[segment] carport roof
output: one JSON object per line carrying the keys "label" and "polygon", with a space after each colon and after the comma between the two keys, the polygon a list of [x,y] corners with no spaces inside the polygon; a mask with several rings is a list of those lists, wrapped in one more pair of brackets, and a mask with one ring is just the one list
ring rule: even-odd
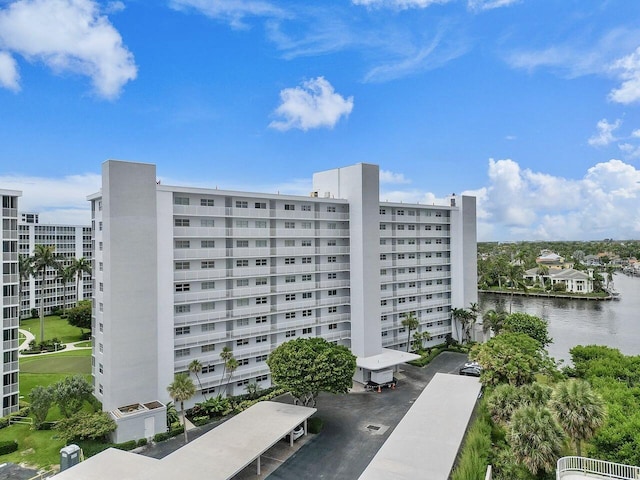
{"label": "carport roof", "polygon": [[304,407],[276,402],[262,401],[253,406],[162,459],[158,460],[128,452],[111,449],[105,451],[57,475],[58,480],[104,480],[116,478],[124,480],[151,480],[198,479],[227,480],[237,474],[296,427],[316,412],[315,408]]}
{"label": "carport roof", "polygon": [[383,348],[381,353],[379,354],[367,357],[358,357],[356,361],[358,367],[359,367],[374,371],[389,368],[410,361],[419,359],[421,356],[412,353]]}

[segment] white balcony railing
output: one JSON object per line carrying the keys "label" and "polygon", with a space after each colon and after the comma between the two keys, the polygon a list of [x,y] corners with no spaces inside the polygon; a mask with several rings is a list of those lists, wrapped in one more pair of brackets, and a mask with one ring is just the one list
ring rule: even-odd
{"label": "white balcony railing", "polygon": [[583,478],[588,479],[601,478],[623,480],[635,480],[640,479],[640,467],[620,464],[599,460],[582,457],[571,456],[560,458],[557,463],[556,479],[561,480],[562,478],[573,479]]}

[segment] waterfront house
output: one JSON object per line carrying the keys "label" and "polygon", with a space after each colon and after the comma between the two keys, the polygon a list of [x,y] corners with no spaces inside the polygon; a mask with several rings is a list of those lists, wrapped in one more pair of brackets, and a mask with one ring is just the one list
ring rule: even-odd
{"label": "waterfront house", "polygon": [[525,271],[523,276],[524,280],[534,284],[538,282],[543,285],[548,283],[552,286],[559,283],[564,283],[567,292],[574,293],[591,293],[594,291],[593,280],[593,270],[589,269],[587,272],[576,270],[572,268],[564,269],[553,267],[549,268],[547,273],[542,268],[537,267]]}

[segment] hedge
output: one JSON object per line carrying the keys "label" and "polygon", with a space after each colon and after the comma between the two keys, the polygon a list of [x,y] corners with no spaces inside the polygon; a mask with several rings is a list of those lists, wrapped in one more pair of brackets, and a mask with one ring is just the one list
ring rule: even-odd
{"label": "hedge", "polygon": [[15,441],[8,441],[0,442],[0,455],[4,455],[7,454],[12,453],[18,450],[18,445],[17,441],[13,440]]}

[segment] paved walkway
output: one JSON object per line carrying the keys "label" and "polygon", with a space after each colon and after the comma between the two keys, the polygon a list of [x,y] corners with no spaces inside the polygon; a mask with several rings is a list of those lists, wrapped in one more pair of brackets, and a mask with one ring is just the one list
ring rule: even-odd
{"label": "paved walkway", "polygon": [[53,352],[47,352],[36,354],[31,354],[25,355],[20,352],[23,350],[29,350],[29,343],[33,340],[35,340],[35,335],[30,332],[29,330],[19,329],[19,332],[23,334],[27,338],[19,345],[19,356],[24,357],[28,357],[46,355],[54,354],[58,353],[62,351],[83,350],[91,349],[93,347],[82,347],[77,345],[79,344],[86,343],[88,340],[84,340],[76,342],[63,344],[66,348]]}

